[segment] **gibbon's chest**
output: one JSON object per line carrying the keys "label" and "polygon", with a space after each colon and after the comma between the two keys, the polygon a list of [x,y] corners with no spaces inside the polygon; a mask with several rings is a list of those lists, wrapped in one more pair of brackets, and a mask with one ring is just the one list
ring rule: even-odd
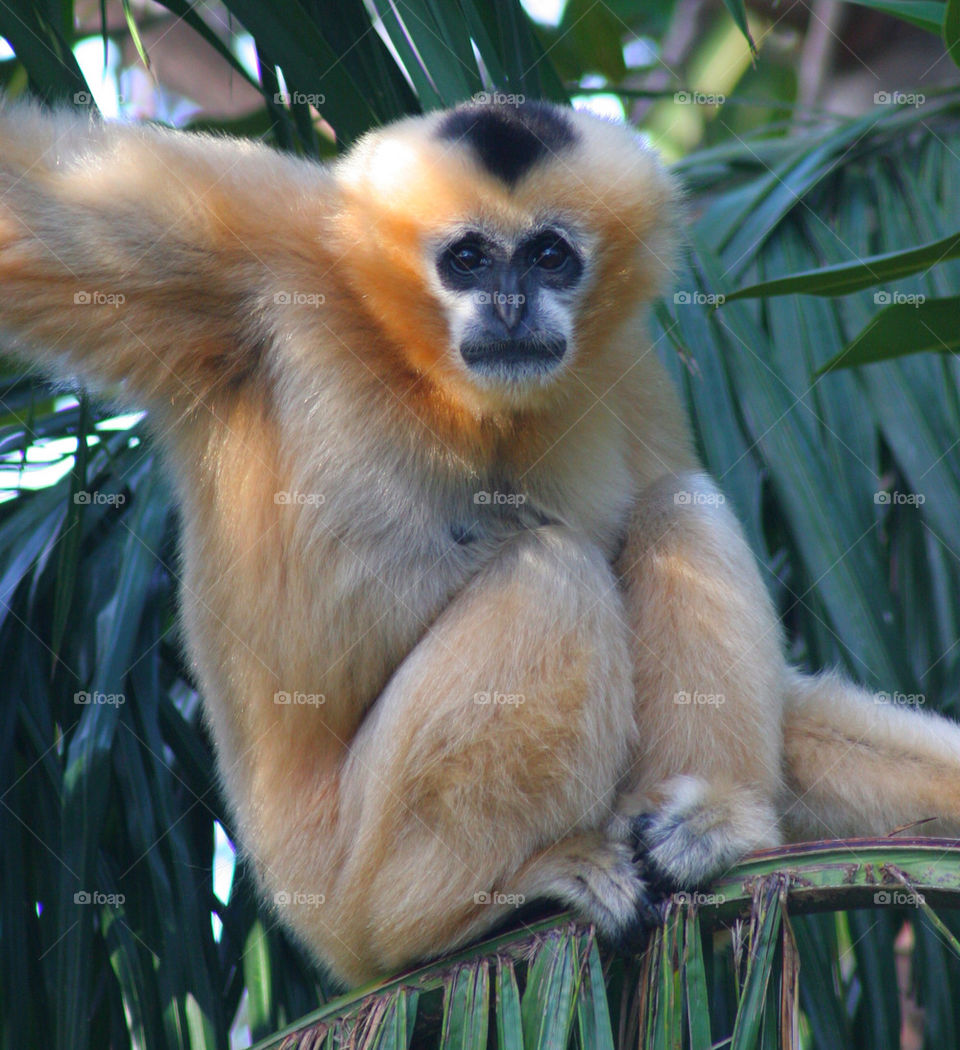
{"label": "gibbon's chest", "polygon": [[191,654],[210,699],[238,692],[250,697],[279,689],[329,697],[328,718],[341,709],[345,734],[451,599],[521,530],[547,523],[563,524],[590,536],[611,560],[617,553],[635,491],[623,448],[597,428],[580,424],[521,463],[465,466],[455,458],[393,441],[385,426],[364,425],[358,414],[299,416],[290,432],[259,415],[235,413],[205,447],[179,449],[180,460],[202,465],[203,484],[180,482],[184,513],[184,614]]}
{"label": "gibbon's chest", "polygon": [[522,531],[546,525],[562,525],[589,536],[612,562],[620,548],[635,490],[623,450],[613,443],[592,443],[588,432],[567,443],[559,441],[526,467],[498,463],[486,469],[451,469],[450,461],[432,472],[428,463],[403,457],[393,448],[341,459],[311,487],[331,495],[309,511],[313,521],[307,541],[323,570],[316,575],[317,599],[339,617],[354,609],[358,632],[377,622],[377,634],[406,639],[420,634],[456,593],[499,554],[505,544]]}

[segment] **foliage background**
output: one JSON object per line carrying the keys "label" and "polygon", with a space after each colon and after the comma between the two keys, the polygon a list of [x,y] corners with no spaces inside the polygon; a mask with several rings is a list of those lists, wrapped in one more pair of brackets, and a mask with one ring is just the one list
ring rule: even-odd
{"label": "foliage background", "polygon": [[[960,263],[944,241],[960,232],[960,94],[951,53],[958,54],[960,4],[921,0],[744,7],[738,0],[568,1],[555,25],[536,21],[517,2],[294,0],[275,6],[244,0],[213,4],[0,0],[0,34],[12,48],[0,61],[0,84],[11,95],[29,90],[50,101],[120,108],[125,114],[262,137],[308,156],[330,156],[371,125],[495,89],[624,111],[674,163],[689,188],[690,251],[674,290],[655,310],[652,338],[690,404],[703,457],[740,515],[783,617],[794,659],[811,668],[840,665],[869,686],[960,715],[960,501],[957,290]],[[207,1048],[246,1045],[316,1008],[333,994],[257,904],[241,869],[218,897],[212,872],[228,831],[192,684],[177,652],[175,515],[142,421],[53,389],[10,363],[0,386],[0,669],[0,1036],[6,1048]],[[790,981],[771,960],[757,1001],[729,936],[676,917],[659,942],[661,970],[599,957],[591,940],[558,924],[529,931],[515,969],[508,950],[439,977],[420,1003],[421,1028],[441,1027],[450,1046],[547,1045],[634,1045],[644,1029],[648,1045],[776,1045],[775,991]],[[802,1046],[843,1047],[960,1046],[959,922],[945,911],[938,926],[923,909],[883,907],[793,920],[800,974]],[[861,289],[841,296],[760,295],[713,308],[719,296],[775,277],[844,263],[860,265]],[[415,997],[366,1015],[368,1045],[404,1045],[412,1028]],[[871,257],[933,243],[910,273]],[[816,374],[849,346],[846,362],[870,349],[885,362]],[[110,41],[104,72],[75,56]],[[83,692],[120,696],[118,704],[83,704]],[[835,288],[820,272],[803,283],[807,292]],[[659,1000],[642,989],[660,980]]]}

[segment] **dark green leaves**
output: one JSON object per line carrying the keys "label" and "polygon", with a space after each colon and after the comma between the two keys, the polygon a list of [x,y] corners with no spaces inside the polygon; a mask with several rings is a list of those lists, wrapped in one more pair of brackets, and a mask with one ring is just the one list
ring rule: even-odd
{"label": "dark green leaves", "polygon": [[956,0],[947,0],[943,17],[943,38],[950,56],[956,65],[960,66],[960,2]]}
{"label": "dark green leaves", "polygon": [[942,262],[960,257],[960,232],[930,243],[903,251],[896,251],[852,262],[815,269],[752,285],[727,294],[724,300],[731,301],[742,298],[751,298],[798,293],[825,296],[844,295],[886,282],[891,282],[927,269]]}
{"label": "dark green leaves", "polygon": [[[960,353],[960,296],[941,299],[925,299],[912,294],[903,296],[909,301],[886,304],[861,332],[842,350],[821,367],[820,373],[887,360],[913,353]],[[889,301],[891,293],[883,293],[883,301]]]}
{"label": "dark green leaves", "polygon": [[[856,5],[870,8],[890,14],[910,24],[936,35],[940,35],[944,28],[944,21],[947,4],[936,0],[850,0]],[[945,42],[949,42],[944,33]]]}
{"label": "dark green leaves", "polygon": [[[65,103],[88,107],[92,105],[92,97],[71,49],[72,39],[72,3],[37,4],[22,2],[0,4],[0,36],[7,40],[26,69],[34,91],[47,101]],[[53,17],[59,5],[61,18]]]}

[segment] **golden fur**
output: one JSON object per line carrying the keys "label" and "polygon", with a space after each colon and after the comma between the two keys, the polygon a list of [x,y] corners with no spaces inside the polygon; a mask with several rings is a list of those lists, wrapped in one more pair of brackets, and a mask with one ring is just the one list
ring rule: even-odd
{"label": "golden fur", "polygon": [[[460,945],[508,915],[518,900],[549,896],[572,904],[610,936],[627,935],[644,911],[648,887],[632,855],[639,835],[649,871],[683,886],[703,882],[747,851],[791,836],[881,833],[918,818],[939,817],[926,831],[960,832],[960,729],[944,720],[881,707],[847,682],[802,677],[785,665],[776,618],[740,529],[697,463],[681,408],[644,334],[644,305],[662,287],[674,253],[675,186],[626,129],[570,112],[578,144],[509,186],[486,172],[467,148],[434,137],[442,113],[404,121],[366,138],[328,169],[244,143],[11,107],[0,111],[0,327],[24,358],[149,408],[182,504],[184,631],[241,842],[279,916],[336,976],[353,983]],[[468,220],[511,235],[548,211],[572,224],[587,259],[587,288],[578,301],[570,358],[551,382],[519,393],[473,383],[451,346],[450,325],[424,254],[442,232]],[[476,543],[450,540],[455,523],[477,525]],[[523,501],[477,504],[476,493],[499,490]]]}

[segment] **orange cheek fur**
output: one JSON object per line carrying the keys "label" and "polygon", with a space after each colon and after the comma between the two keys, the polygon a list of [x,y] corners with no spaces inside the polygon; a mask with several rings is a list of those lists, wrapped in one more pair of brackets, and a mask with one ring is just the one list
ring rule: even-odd
{"label": "orange cheek fur", "polygon": [[[403,403],[450,446],[488,457],[508,433],[518,438],[533,422],[521,416],[511,421],[485,415],[483,403],[453,359],[448,322],[423,273],[424,231],[451,229],[471,221],[487,221],[511,234],[545,218],[544,201],[552,201],[559,216],[582,214],[591,233],[603,247],[595,264],[594,291],[583,306],[576,330],[581,356],[594,357],[635,305],[648,298],[663,281],[657,272],[648,273],[648,263],[638,245],[643,234],[660,227],[674,190],[662,177],[644,203],[622,190],[618,213],[595,198],[598,191],[571,186],[553,170],[533,175],[519,192],[510,192],[463,156],[434,155],[428,150],[426,158],[396,186],[395,196],[371,202],[370,176],[349,192],[333,246],[360,304],[377,329],[364,344],[365,360]],[[626,209],[634,217],[632,227],[623,222]]]}

